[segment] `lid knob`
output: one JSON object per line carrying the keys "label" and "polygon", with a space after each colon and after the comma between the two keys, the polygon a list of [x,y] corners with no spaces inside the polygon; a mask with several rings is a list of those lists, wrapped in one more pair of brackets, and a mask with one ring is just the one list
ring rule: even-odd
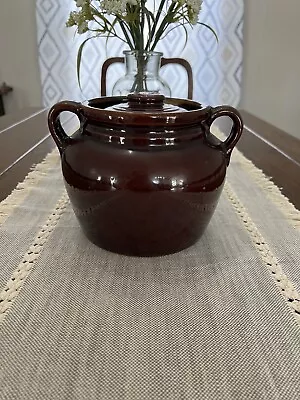
{"label": "lid knob", "polygon": [[154,92],[134,92],[127,95],[129,109],[133,111],[136,110],[141,110],[145,111],[150,110],[163,110],[164,103],[165,97],[164,95]]}

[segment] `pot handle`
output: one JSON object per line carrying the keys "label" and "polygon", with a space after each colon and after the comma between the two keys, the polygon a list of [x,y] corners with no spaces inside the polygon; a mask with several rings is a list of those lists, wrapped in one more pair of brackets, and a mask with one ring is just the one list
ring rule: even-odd
{"label": "pot handle", "polygon": [[206,134],[206,139],[211,147],[217,148],[223,151],[227,157],[229,163],[231,152],[238,142],[241,136],[243,129],[243,123],[242,118],[240,114],[234,107],[228,106],[219,106],[211,109],[211,114],[208,121],[209,126],[209,130],[212,124],[216,119],[220,117],[227,116],[232,120],[233,124],[231,131],[227,139],[219,144],[214,144],[209,141],[209,136],[208,138]]}
{"label": "pot handle", "polygon": [[48,116],[48,124],[50,132],[60,152],[61,152],[71,143],[73,139],[67,135],[62,126],[60,120],[60,114],[65,111],[68,111],[76,114],[79,119],[81,124],[82,124],[85,119],[83,112],[83,109],[81,103],[70,101],[63,101],[54,105],[50,110]]}

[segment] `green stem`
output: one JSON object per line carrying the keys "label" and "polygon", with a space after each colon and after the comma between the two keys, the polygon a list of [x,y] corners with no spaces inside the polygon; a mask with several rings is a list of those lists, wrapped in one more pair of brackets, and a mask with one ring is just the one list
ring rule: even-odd
{"label": "green stem", "polygon": [[150,51],[153,51],[155,48],[158,42],[161,38],[162,34],[163,34],[170,23],[170,18],[174,18],[180,6],[176,8],[175,9],[175,3],[172,3],[169,8],[166,15],[160,25],[155,35],[155,39],[150,49]]}
{"label": "green stem", "polygon": [[134,50],[134,47],[129,36],[127,31],[123,20],[119,17],[118,16],[119,23],[124,35],[131,50]]}
{"label": "green stem", "polygon": [[161,0],[159,8],[157,12],[155,20],[150,33],[149,36],[145,49],[148,50],[150,47],[150,45],[154,37],[156,28],[159,22],[160,17],[164,6],[166,2],[166,0]]}
{"label": "green stem", "polygon": [[[138,49],[137,48],[138,36],[137,29],[139,24],[135,24],[135,21],[129,18],[126,22],[126,25],[128,29],[132,38],[133,44],[132,50]],[[130,16],[134,15],[136,6],[134,6],[127,4],[126,8],[127,10],[127,17]]]}
{"label": "green stem", "polygon": [[142,50],[141,52],[137,52],[136,56],[137,64],[137,73],[135,79],[135,85],[134,83],[135,89],[136,91],[141,92],[145,90],[143,83],[145,82],[145,68],[147,63],[148,57],[144,55],[144,51]]}
{"label": "green stem", "polygon": [[140,92],[145,90],[144,86],[145,76],[145,67],[147,60],[145,60],[144,51],[144,35],[145,19],[145,15],[144,11],[146,0],[141,0],[141,4],[137,7],[128,5],[127,8],[129,14],[133,15],[137,13],[137,18],[135,18],[131,21],[128,22],[130,29],[131,34],[137,53],[135,54],[136,60],[137,69],[136,74],[133,85],[132,84],[131,92]]}
{"label": "green stem", "polygon": [[145,14],[144,12],[146,0],[141,0],[140,15],[140,51],[144,51],[144,36],[145,18]]}

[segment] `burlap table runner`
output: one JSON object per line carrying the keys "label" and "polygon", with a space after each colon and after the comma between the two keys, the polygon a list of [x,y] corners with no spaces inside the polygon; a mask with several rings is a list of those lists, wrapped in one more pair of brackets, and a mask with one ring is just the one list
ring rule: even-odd
{"label": "burlap table runner", "polygon": [[215,214],[205,234],[196,245],[176,255],[154,258],[131,258],[109,253],[94,246],[83,236],[68,201],[63,185],[58,154],[54,152],[41,163],[0,207],[0,321],[1,325],[0,370],[0,399],[120,399],[124,400],[183,399],[239,400],[244,399],[300,399],[300,393],[300,234],[300,214],[268,179],[236,150],[228,172],[227,183]]}

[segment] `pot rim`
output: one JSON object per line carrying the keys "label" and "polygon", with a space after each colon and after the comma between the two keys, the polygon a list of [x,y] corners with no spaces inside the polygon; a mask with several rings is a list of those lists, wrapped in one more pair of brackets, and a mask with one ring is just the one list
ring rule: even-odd
{"label": "pot rim", "polygon": [[196,125],[206,120],[211,114],[212,107],[203,105],[195,101],[177,98],[166,98],[165,103],[185,110],[182,111],[157,111],[153,110],[143,111],[136,111],[132,110],[128,111],[115,110],[107,107],[127,103],[128,99],[127,96],[110,96],[90,99],[85,101],[81,104],[81,110],[83,114],[87,119],[89,124],[89,120],[108,125],[144,126],[150,125],[153,126],[170,126],[179,127]]}

